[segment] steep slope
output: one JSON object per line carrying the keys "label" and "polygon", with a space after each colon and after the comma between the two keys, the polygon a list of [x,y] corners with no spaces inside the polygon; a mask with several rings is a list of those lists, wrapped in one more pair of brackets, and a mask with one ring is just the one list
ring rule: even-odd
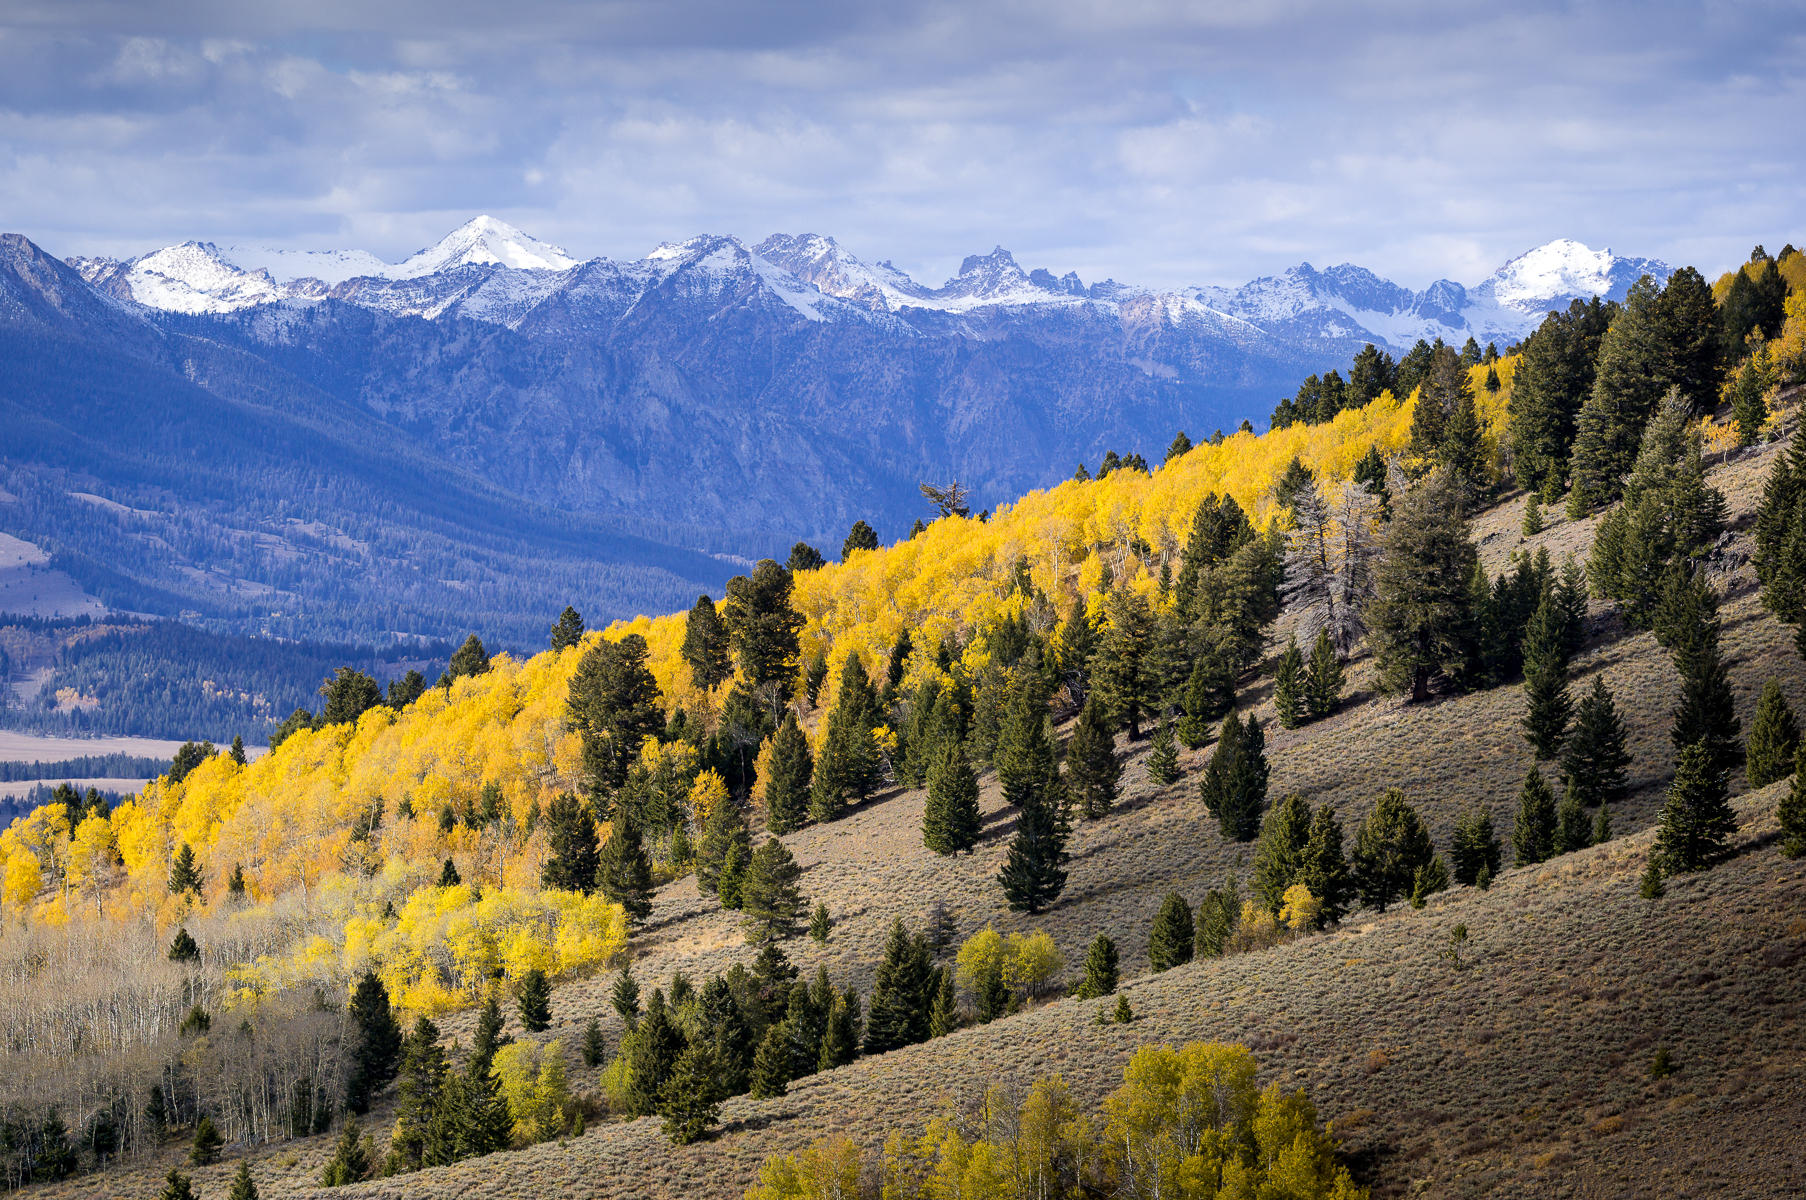
{"label": "steep slope", "polygon": [[[1488,893],[1456,888],[1421,912],[1357,913],[1334,934],[1146,977],[1147,927],[1169,887],[1196,899],[1231,873],[1246,878],[1248,847],[1222,839],[1196,793],[1202,754],[1186,755],[1184,780],[1162,789],[1146,780],[1145,744],[1129,750],[1124,801],[1104,819],[1076,824],[1070,883],[1058,906],[1037,918],[1008,913],[994,881],[1010,820],[989,782],[983,800],[987,834],[972,857],[940,859],[920,846],[921,793],[885,793],[836,822],[787,835],[810,897],[826,902],[837,924],[825,949],[798,938],[785,947],[805,973],[821,962],[865,995],[890,921],[920,923],[932,901],[947,903],[963,937],[983,928],[1049,931],[1073,969],[1096,933],[1117,940],[1137,1021],[1126,1028],[1095,1025],[1096,1004],[1065,1001],[805,1080],[784,1100],[729,1102],[720,1135],[693,1148],[669,1148],[653,1120],[594,1126],[581,1138],[364,1186],[365,1195],[739,1195],[764,1155],[839,1129],[867,1144],[1002,1082],[1059,1070],[1086,1097],[1107,1089],[1138,1042],[1223,1037],[1254,1045],[1267,1079],[1308,1086],[1382,1195],[1786,1195],[1804,1165],[1790,1127],[1806,1089],[1806,984],[1797,968],[1806,952],[1806,926],[1793,919],[1806,895],[1806,874],[1772,845],[1777,787],[1742,799],[1738,857],[1700,877],[1671,880],[1668,898],[1652,904],[1635,893],[1672,755],[1666,734],[1678,676],[1651,634],[1629,634],[1606,606],[1595,606],[1574,672],[1579,686],[1604,673],[1630,726],[1633,794],[1613,815],[1618,838],[1603,846],[1502,875]],[[1332,801],[1351,831],[1386,786],[1401,786],[1445,849],[1456,814],[1478,804],[1505,830],[1530,755],[1518,727],[1524,696],[1516,684],[1415,706],[1374,693],[1371,663],[1357,661],[1344,711],[1296,731],[1279,732],[1263,688],[1243,697],[1271,731],[1272,797],[1299,789],[1314,802]],[[645,987],[683,970],[694,979],[751,959],[738,923],[685,879],[661,889],[633,966]],[[1776,675],[1796,709],[1806,704],[1806,670],[1741,566],[1723,576],[1725,648],[1745,729],[1763,680]],[[1490,571],[1517,550],[1585,551],[1594,522],[1557,521],[1533,539],[1521,537],[1521,498],[1479,515],[1475,531]],[[331,1146],[328,1137],[256,1152],[264,1195],[307,1194]],[[618,1045],[607,975],[559,988],[552,1031],[570,1051],[591,1015]],[[1777,446],[1735,456],[1712,473],[1744,529]],[[103,1181],[127,1196],[149,1190],[163,1165],[142,1163]],[[1665,1083],[1647,1077],[1656,1046],[1668,1047],[1680,1072]],[[1445,956],[1455,924],[1469,927],[1461,968]],[[468,1016],[443,1019],[447,1038],[469,1041]]]}

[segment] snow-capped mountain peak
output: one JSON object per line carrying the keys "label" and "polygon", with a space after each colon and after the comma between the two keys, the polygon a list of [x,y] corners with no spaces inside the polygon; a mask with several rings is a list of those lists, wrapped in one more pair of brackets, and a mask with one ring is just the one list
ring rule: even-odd
{"label": "snow-capped mountain peak", "polygon": [[483,215],[472,219],[451,232],[434,245],[420,251],[380,274],[397,279],[415,278],[468,265],[497,265],[518,270],[568,270],[579,263],[561,248],[534,238],[495,217]]}

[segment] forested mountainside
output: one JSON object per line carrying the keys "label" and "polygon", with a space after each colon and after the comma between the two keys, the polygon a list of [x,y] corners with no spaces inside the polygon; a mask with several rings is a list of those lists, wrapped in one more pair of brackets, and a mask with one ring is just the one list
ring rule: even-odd
{"label": "forested mountainside", "polygon": [[[1806,1165],[1786,1117],[1803,1091],[1799,905],[1806,811],[1796,712],[1806,703],[1806,293],[1784,289],[1772,339],[1750,294],[1779,275],[1762,255],[1715,293],[1694,270],[1550,317],[1514,356],[1435,348],[1411,392],[1197,444],[1179,435],[1157,466],[1135,456],[975,517],[954,488],[934,492],[945,515],[890,546],[856,523],[835,564],[804,543],[675,614],[593,628],[567,607],[543,652],[524,659],[464,643],[440,681],[393,688],[350,666],[254,760],[192,750],[130,801],[51,803],[0,833],[8,1180],[85,1193],[361,1187],[365,1194],[892,1196],[1576,1194],[1787,1194]],[[1672,1148],[1737,1147],[1709,1169]]]}
{"label": "forested mountainside", "polygon": [[1555,242],[1515,261],[1472,293],[1445,280],[1420,296],[1356,267],[1302,268],[1240,287],[1159,292],[1022,270],[1006,252],[971,257],[942,289],[925,288],[884,264],[864,264],[826,238],[692,239],[635,262],[577,261],[504,225],[480,218],[402,265],[355,255],[267,259],[286,273],[238,266],[209,244],[187,243],[129,261],[58,262],[15,235],[0,254],[4,348],[14,382],[3,414],[18,432],[0,451],[0,526],[53,553],[55,563],[112,610],[181,616],[235,631],[365,642],[398,633],[530,644],[546,610],[573,600],[599,620],[664,609],[801,537],[815,542],[864,519],[891,541],[926,514],[917,485],[957,478],[984,510],[1112,453],[1154,455],[1178,427],[1201,437],[1263,411],[1307,374],[1346,360],[1366,342],[1511,341],[1573,296],[1617,298],[1642,271],[1666,278],[1666,266]]}

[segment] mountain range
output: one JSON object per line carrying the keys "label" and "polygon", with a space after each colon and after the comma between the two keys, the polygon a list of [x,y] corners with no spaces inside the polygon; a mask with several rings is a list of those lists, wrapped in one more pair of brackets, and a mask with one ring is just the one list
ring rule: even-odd
{"label": "mountain range", "polygon": [[57,258],[17,234],[0,241],[0,354],[17,384],[0,401],[11,430],[0,450],[0,530],[44,546],[71,575],[114,608],[181,613],[235,628],[339,637],[391,632],[453,637],[470,626],[528,640],[568,599],[597,618],[678,605],[755,557],[807,538],[831,554],[855,518],[893,539],[923,510],[918,482],[959,478],[983,507],[1057,481],[1109,449],[1156,457],[1178,428],[1198,437],[1263,415],[1306,374],[1344,364],[1367,341],[1402,350],[1421,338],[1510,344],[1571,298],[1618,297],[1643,272],[1665,279],[1667,266],[1559,240],[1529,251],[1471,289],[1447,280],[1416,292],[1356,266],[1298,267],[1239,286],[1160,290],[1023,267],[1003,248],[966,258],[954,278],[930,288],[887,262],[865,262],[828,237],[775,235],[753,245],[715,235],[662,245],[640,260],[580,259],[491,217],[478,217],[398,264],[359,250],[293,251],[187,242],[128,259]]}

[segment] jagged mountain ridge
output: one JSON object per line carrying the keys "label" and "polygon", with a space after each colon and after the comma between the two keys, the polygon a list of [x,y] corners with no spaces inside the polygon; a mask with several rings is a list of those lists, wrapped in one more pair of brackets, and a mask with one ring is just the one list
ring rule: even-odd
{"label": "jagged mountain ridge", "polygon": [[860,313],[903,314],[911,310],[962,314],[983,308],[1036,308],[1093,304],[1109,309],[1128,301],[1176,300],[1245,322],[1278,341],[1303,343],[1371,340],[1403,349],[1422,338],[1512,340],[1523,337],[1549,309],[1596,295],[1617,299],[1640,274],[1666,279],[1670,269],[1659,260],[1621,257],[1562,238],[1516,257],[1473,288],[1442,279],[1417,293],[1350,263],[1319,270],[1306,263],[1237,287],[1191,287],[1165,292],[1104,281],[1087,286],[1074,272],[1057,277],[1044,268],[1025,271],[1004,248],[965,258],[958,273],[939,288],[926,287],[887,261],[867,264],[826,235],[774,235],[749,248],[736,239],[706,235],[658,247],[644,259],[618,263],[603,257],[582,261],[493,217],[479,216],[397,265],[360,251],[275,251],[187,242],[128,260],[72,259],[85,278],[117,296],[166,311],[219,313],[289,300],[337,299],[394,313],[435,319],[451,313],[514,326],[537,304],[580,281],[578,271],[612,273],[627,287],[651,288],[682,267],[756,275],[785,303],[809,320],[860,320]]}

